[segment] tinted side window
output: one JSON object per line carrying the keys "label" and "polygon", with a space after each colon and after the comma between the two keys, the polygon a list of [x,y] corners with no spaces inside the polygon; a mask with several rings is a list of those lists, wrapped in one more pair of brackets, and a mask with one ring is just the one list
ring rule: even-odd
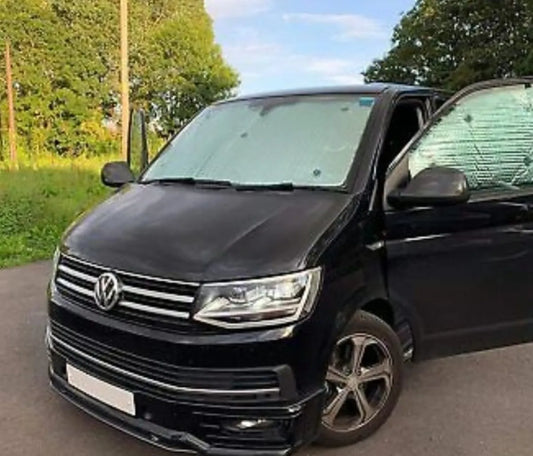
{"label": "tinted side window", "polygon": [[422,101],[415,100],[401,102],[396,108],[393,113],[384,142],[380,162],[380,173],[385,171],[388,166],[422,127],[425,120],[423,112],[424,106]]}
{"label": "tinted side window", "polygon": [[533,90],[530,85],[521,85],[501,87],[482,90],[462,98],[451,111],[444,115],[420,140],[410,153],[409,164],[411,176],[415,175],[424,169],[433,166],[445,166],[457,168],[465,173],[472,190],[501,188],[516,189],[533,184]]}

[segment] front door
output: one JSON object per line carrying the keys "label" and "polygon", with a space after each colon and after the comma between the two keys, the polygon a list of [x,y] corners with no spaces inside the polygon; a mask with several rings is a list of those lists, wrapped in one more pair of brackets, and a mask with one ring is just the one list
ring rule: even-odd
{"label": "front door", "polygon": [[[444,110],[421,133],[411,146],[392,165],[387,174],[385,197],[386,244],[388,285],[391,302],[403,308],[412,322],[419,358],[424,358],[482,349],[533,340],[533,96],[532,79],[476,84],[452,98]],[[433,166],[445,166],[459,169],[466,175],[471,191],[469,202],[451,206],[395,209],[387,205],[387,195],[424,169]]]}

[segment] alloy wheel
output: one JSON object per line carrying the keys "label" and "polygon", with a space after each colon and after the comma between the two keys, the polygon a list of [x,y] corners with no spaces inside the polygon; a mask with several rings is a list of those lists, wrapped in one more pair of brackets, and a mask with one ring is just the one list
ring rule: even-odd
{"label": "alloy wheel", "polygon": [[375,337],[368,334],[357,333],[341,339],[335,346],[326,377],[327,388],[328,392],[322,418],[323,425],[337,432],[351,432],[367,424],[378,414],[385,404],[390,394],[393,382],[392,358],[388,349],[385,344]]}

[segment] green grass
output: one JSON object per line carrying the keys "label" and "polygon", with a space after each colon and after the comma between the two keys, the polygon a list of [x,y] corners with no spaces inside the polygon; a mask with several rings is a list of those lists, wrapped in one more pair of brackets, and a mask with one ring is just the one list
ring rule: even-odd
{"label": "green grass", "polygon": [[50,258],[63,232],[77,216],[109,195],[110,191],[101,184],[99,175],[101,167],[111,157],[87,158],[79,158],[72,160],[45,157],[31,163],[22,163],[16,170],[0,162],[0,268],[24,264],[28,262]]}

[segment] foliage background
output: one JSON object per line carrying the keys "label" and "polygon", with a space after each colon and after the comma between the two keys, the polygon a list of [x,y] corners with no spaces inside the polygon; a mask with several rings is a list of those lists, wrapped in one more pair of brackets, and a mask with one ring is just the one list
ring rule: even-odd
{"label": "foliage background", "polygon": [[384,58],[375,60],[364,74],[366,81],[389,81],[443,88],[455,91],[475,82],[489,79],[533,74],[533,0],[418,0],[412,10],[406,13],[394,30],[391,49]]}
{"label": "foliage background", "polygon": [[[74,218],[110,193],[99,181],[99,171],[104,162],[119,155],[119,0],[0,0],[0,166],[0,268],[50,257],[61,234]],[[366,81],[383,80],[426,85],[455,90],[479,80],[533,73],[533,0],[418,0],[395,29],[391,49],[383,58],[375,60],[365,73]],[[215,44],[211,21],[204,9],[203,0],[130,0],[131,99],[134,106],[146,108],[152,123],[151,140],[157,145],[181,127],[193,114],[206,105],[231,94],[238,83],[238,75],[224,62],[219,46]],[[6,38],[11,41],[14,76],[19,164],[18,168],[1,159],[7,155],[5,75],[3,52]]]}
{"label": "foliage background", "polygon": [[[119,63],[119,0],[0,0],[0,268],[51,257],[61,235],[74,218],[110,194],[100,181],[100,170],[104,163],[118,157],[120,124]],[[169,135],[178,129],[200,108],[232,93],[238,82],[237,74],[224,62],[219,46],[215,44],[211,20],[205,11],[202,0],[129,0],[131,104],[146,109],[153,128],[150,135],[153,153]],[[7,160],[7,108],[4,51],[6,38],[11,41],[17,127],[18,165],[14,166]]]}
{"label": "foliage background", "polygon": [[23,161],[17,171],[7,169],[5,164],[0,163],[0,267],[13,266],[51,257],[60,237],[69,224],[80,214],[109,195],[111,191],[100,184],[99,173],[102,166],[109,157],[79,157],[74,159],[50,156],[31,158],[31,163]]}
{"label": "foliage background", "polygon": [[[3,51],[6,38],[11,41],[16,105],[16,116],[19,145],[26,153],[35,156],[49,151],[62,156],[97,155],[118,151],[117,137],[119,117],[119,0],[0,0],[0,45]],[[219,46],[215,44],[211,20],[205,11],[202,0],[130,0],[131,79],[133,104],[146,108],[158,135],[167,137],[182,126],[192,114],[207,104],[229,95],[238,82],[237,74],[224,62]],[[7,142],[6,133],[5,61],[2,57],[0,64],[0,110],[4,129],[0,153],[6,154]]]}

